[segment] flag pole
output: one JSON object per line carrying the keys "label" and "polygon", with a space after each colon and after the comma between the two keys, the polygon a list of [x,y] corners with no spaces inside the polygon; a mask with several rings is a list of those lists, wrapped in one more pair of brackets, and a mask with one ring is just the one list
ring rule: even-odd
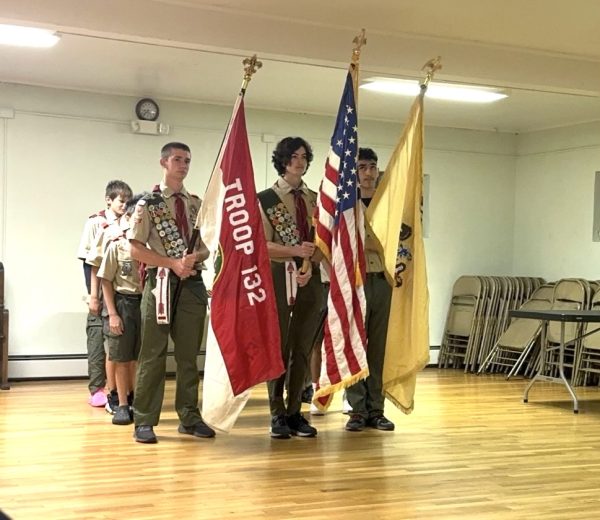
{"label": "flag pole", "polygon": [[352,68],[353,72],[352,76],[354,89],[355,104],[358,105],[358,69],[362,45],[366,45],[367,41],[365,34],[365,30],[366,29],[362,28],[360,33],[353,39],[354,46],[353,48],[350,67]]}
{"label": "flag pole", "polygon": [[[262,67],[262,62],[257,60],[257,56],[255,53],[253,56],[245,58],[242,61],[244,72],[243,80],[238,97],[234,106],[243,100],[249,83],[256,71]],[[200,225],[199,221],[200,213],[199,213],[194,226],[187,250],[187,254],[193,253],[195,246],[200,234]],[[181,279],[177,279],[177,284],[174,293],[172,309],[171,323],[174,323],[177,308],[177,304],[180,297],[182,288]],[[223,152],[223,147],[230,129],[236,110],[234,109],[233,114],[224,134],[211,175],[219,161]]]}
{"label": "flag pole", "polygon": [[436,72],[442,68],[441,60],[441,56],[438,56],[429,60],[424,64],[421,70],[426,72],[426,75],[420,85],[422,92],[426,91],[429,85],[429,84]]}

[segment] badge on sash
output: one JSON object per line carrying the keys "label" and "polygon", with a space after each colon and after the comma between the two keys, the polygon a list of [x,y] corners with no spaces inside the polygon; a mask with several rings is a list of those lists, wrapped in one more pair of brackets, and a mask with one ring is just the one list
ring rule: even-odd
{"label": "badge on sash", "polygon": [[285,261],[285,268],[286,290],[286,298],[289,305],[294,305],[297,293],[297,276],[298,274],[296,264],[294,261]]}

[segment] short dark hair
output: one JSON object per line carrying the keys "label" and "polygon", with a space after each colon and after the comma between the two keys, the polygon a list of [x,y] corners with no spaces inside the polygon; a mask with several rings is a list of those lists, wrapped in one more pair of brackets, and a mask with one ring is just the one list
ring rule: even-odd
{"label": "short dark hair", "polygon": [[105,197],[110,199],[112,202],[116,197],[121,196],[125,199],[130,199],[132,196],[132,191],[128,184],[123,181],[119,180],[111,180],[107,185],[105,191]]}
{"label": "short dark hair", "polygon": [[277,144],[272,156],[272,162],[280,176],[285,175],[286,167],[291,161],[292,154],[297,150],[302,147],[306,150],[307,160],[307,169],[313,159],[313,153],[310,144],[300,137],[286,137]]}
{"label": "short dark hair", "polygon": [[359,148],[358,156],[358,160],[374,161],[376,164],[378,161],[378,157],[374,150],[370,148]]}
{"label": "short dark hair", "polygon": [[171,156],[174,149],[182,150],[187,152],[191,154],[191,151],[188,145],[180,142],[171,142],[164,145],[161,150],[161,159],[167,159]]}
{"label": "short dark hair", "polygon": [[149,192],[144,192],[133,195],[129,200],[128,200],[125,206],[125,213],[128,215],[132,215],[139,200],[148,195],[149,195]]}

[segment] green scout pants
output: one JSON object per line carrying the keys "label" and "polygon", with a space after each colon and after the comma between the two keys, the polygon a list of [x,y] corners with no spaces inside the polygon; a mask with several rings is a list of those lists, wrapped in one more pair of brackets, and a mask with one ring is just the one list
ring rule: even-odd
{"label": "green scout pants", "polygon": [[367,418],[383,414],[384,406],[384,397],[382,391],[382,376],[385,353],[386,339],[391,299],[391,288],[385,279],[384,273],[367,273],[367,278],[365,286],[366,310],[365,326],[367,341],[367,360],[369,371],[368,377],[347,388],[346,395],[354,413]]}
{"label": "green scout pants", "polygon": [[[308,362],[312,346],[312,341],[318,322],[322,296],[319,270],[314,266],[312,276],[308,284],[304,287],[298,287],[296,301],[293,306],[288,305],[286,297],[285,270],[285,262],[271,262],[281,338],[281,349],[283,361],[286,372],[276,379],[272,380],[267,383],[269,395],[270,411],[273,416],[283,414],[292,415],[301,411],[301,395],[305,385],[305,378],[308,371]],[[288,383],[287,408],[284,400],[284,388],[287,376]]]}
{"label": "green scout pants", "polygon": [[89,383],[88,387],[91,395],[98,390],[105,387],[106,381],[106,371],[105,364],[106,356],[104,348],[103,328],[102,317],[88,313],[86,327]]}
{"label": "green scout pants", "polygon": [[134,361],[138,359],[141,342],[141,320],[140,305],[141,295],[136,295],[115,293],[114,298],[117,313],[121,319],[123,328],[123,334],[115,336],[110,331],[108,312],[103,317],[103,330],[108,350],[109,360],[112,361],[122,363]]}
{"label": "green scout pants", "polygon": [[[160,326],[156,321],[156,305],[155,298],[151,291],[156,287],[156,269],[149,271],[144,289],[141,306],[142,323],[141,346],[138,361],[134,406],[134,420],[136,426],[144,425],[153,426],[158,425],[164,394],[167,350],[169,334],[173,340],[176,369],[176,387],[175,408],[183,426],[192,426],[201,420],[198,403],[199,372],[197,366],[197,360],[206,317],[207,293],[200,274],[180,282],[183,284],[174,322]],[[174,295],[176,286],[176,276],[170,275],[171,299]]]}

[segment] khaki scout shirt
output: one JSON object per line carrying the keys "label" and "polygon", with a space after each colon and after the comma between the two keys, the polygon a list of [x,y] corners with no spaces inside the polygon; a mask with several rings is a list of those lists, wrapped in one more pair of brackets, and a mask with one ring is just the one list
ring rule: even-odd
{"label": "khaki scout shirt", "polygon": [[[152,220],[147,207],[147,203],[143,205],[139,202],[130,220],[130,228],[126,235],[129,240],[136,240],[146,245],[153,251],[163,256],[168,257],[161,238],[154,222]],[[191,195],[183,186],[180,192],[183,196],[188,223],[190,237],[196,222],[196,218],[201,206],[201,199],[195,195]],[[161,182],[160,186],[160,192],[174,220],[176,216],[174,191]],[[195,267],[198,270],[202,269],[202,262],[198,262]],[[196,250],[200,248],[200,240],[196,245]],[[148,268],[155,268],[156,266],[147,265]]]}
{"label": "khaki scout shirt", "polygon": [[112,282],[114,291],[123,294],[141,294],[142,290],[138,269],[138,264],[131,256],[131,247],[129,241],[123,235],[122,237],[113,240],[108,243],[98,271],[98,277]]}
{"label": "khaki scout shirt", "polygon": [[[286,181],[280,177],[271,188],[272,188],[281,200],[292,217],[296,222],[296,212],[293,193],[294,188]],[[307,219],[310,231],[312,227],[312,219],[316,206],[317,194],[308,188],[304,182],[298,187],[302,192],[307,210]],[[283,245],[283,241],[275,230],[261,205],[260,205],[262,220],[266,241]],[[282,262],[293,259],[292,257],[286,258],[272,258],[271,261],[278,262]]]}
{"label": "khaki scout shirt", "polygon": [[106,223],[111,224],[117,220],[116,214],[109,209],[91,216],[87,219],[78,248],[77,257],[82,260],[86,260],[87,257],[97,238],[98,233]]}
{"label": "khaki scout shirt", "polygon": [[371,228],[366,219],[365,220],[365,246],[366,272],[371,273],[384,272],[384,265],[379,248],[379,244]]}
{"label": "khaki scout shirt", "polygon": [[125,222],[126,229],[128,229],[128,225],[126,221],[119,219],[109,224],[108,222],[101,225],[93,241],[85,260],[86,263],[95,267],[99,267],[102,261],[103,256],[109,243],[113,240],[123,235],[123,227],[121,222]]}

